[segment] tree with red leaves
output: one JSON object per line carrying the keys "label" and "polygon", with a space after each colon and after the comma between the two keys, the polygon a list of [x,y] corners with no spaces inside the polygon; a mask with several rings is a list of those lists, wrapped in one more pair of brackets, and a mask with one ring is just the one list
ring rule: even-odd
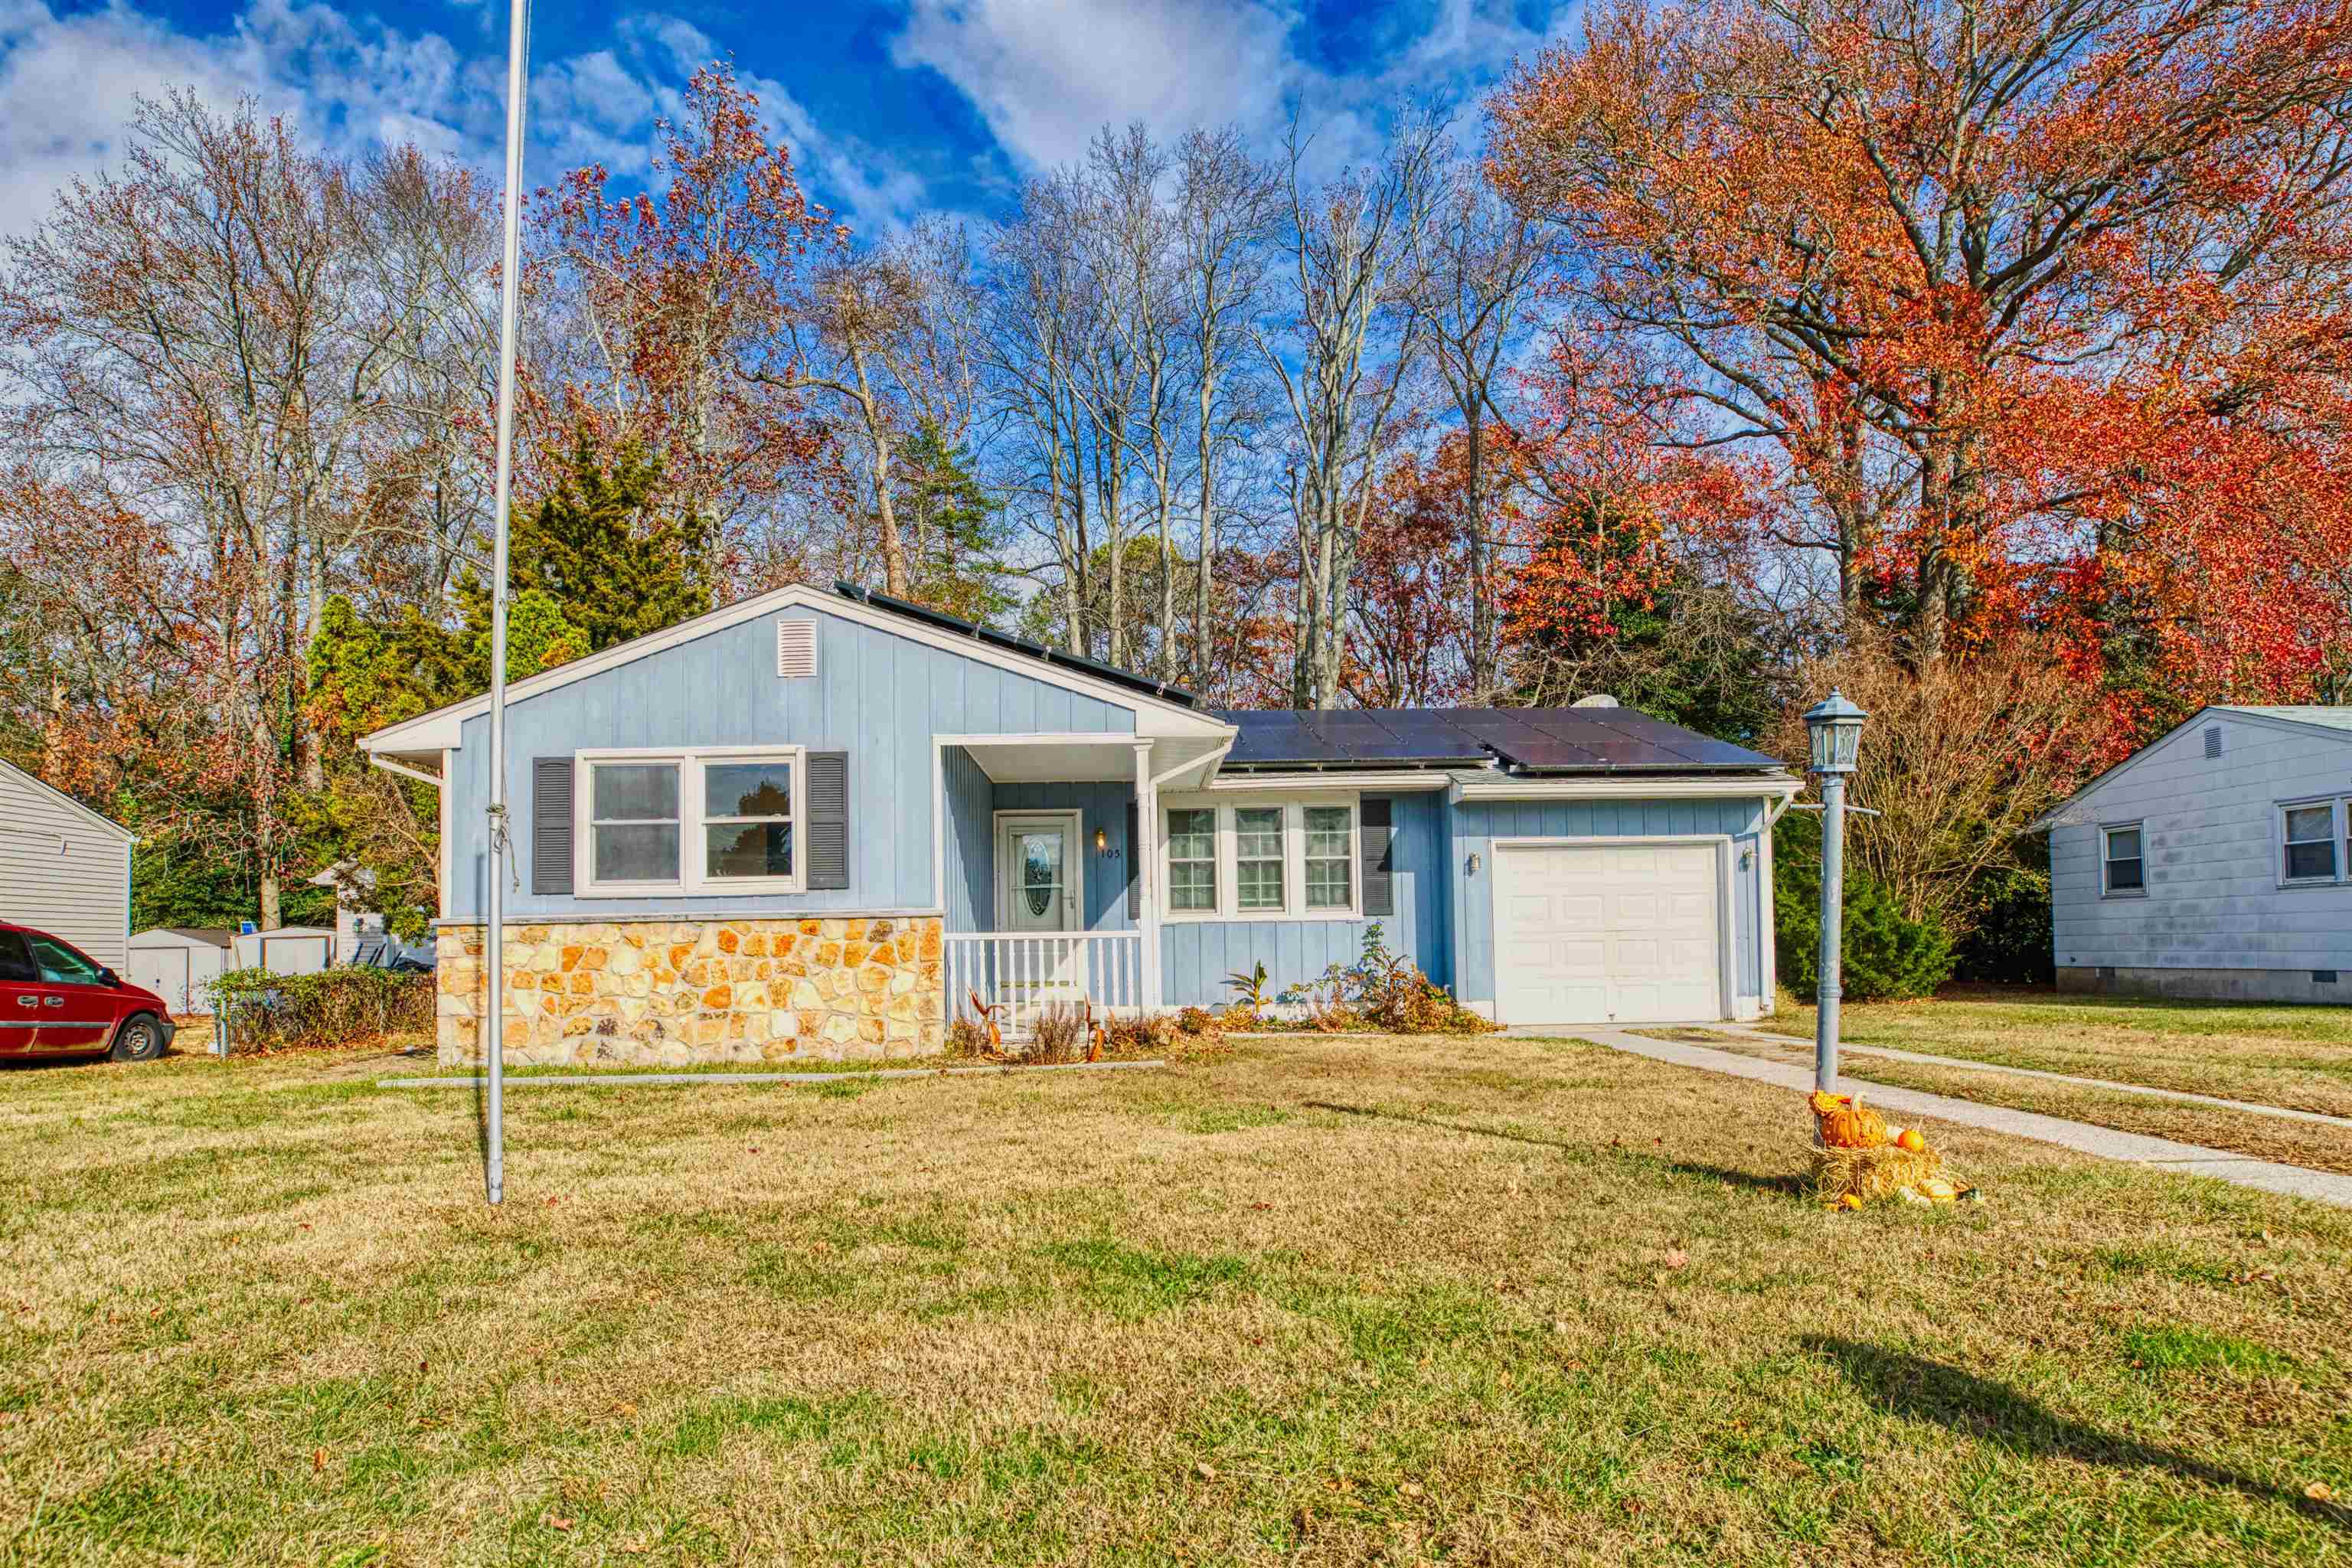
{"label": "tree with red leaves", "polygon": [[583,433],[598,450],[657,453],[664,466],[658,510],[709,520],[721,569],[743,574],[794,546],[777,540],[803,521],[797,507],[828,453],[827,430],[803,405],[793,327],[797,300],[814,275],[841,258],[847,233],[803,193],[789,149],[768,139],[756,97],[725,63],[700,68],[688,84],[679,118],[657,122],[654,180],[648,191],[615,198],[601,164],[575,170],[538,200],[528,266],[536,315],[549,322],[528,384],[533,437],[526,488],[541,494],[564,469]]}
{"label": "tree with red leaves", "polygon": [[1884,617],[1918,666],[2036,616],[2109,626],[2116,609],[2164,668],[2231,686],[2258,668],[2274,691],[2307,687],[2313,660],[2288,624],[2324,606],[2281,585],[2326,575],[2345,532],[2332,521],[2278,534],[2279,520],[2328,517],[2345,352],[2352,343],[2345,197],[2352,184],[2352,8],[2343,0],[2013,0],[1952,9],[1879,0],[1710,0],[1665,11],[1624,0],[1591,16],[1582,39],[1523,69],[1494,100],[1491,173],[1516,203],[1561,226],[1583,254],[1569,292],[1594,331],[1674,360],[1658,390],[1696,414],[1671,439],[1695,452],[1769,454],[1772,498],[1758,535],[1829,552],[1845,606]]}

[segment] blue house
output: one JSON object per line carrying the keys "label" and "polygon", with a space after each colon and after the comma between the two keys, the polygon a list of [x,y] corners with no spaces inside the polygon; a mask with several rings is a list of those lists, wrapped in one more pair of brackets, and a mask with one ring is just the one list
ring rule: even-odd
{"label": "blue house", "polygon": [[[1770,824],[1801,783],[1771,759],[1620,708],[1268,712],[1211,710],[1183,689],[861,590],[791,587],[762,595],[514,684],[509,690],[506,1038],[511,1061],[671,1063],[910,1054],[939,1048],[947,1020],[975,1005],[1003,1005],[1013,1022],[1055,1000],[1142,1012],[1229,1000],[1225,976],[1263,963],[1277,992],[1356,958],[1370,927],[1475,1010],[1510,1025],[1753,1018],[1772,1005]],[[487,699],[472,699],[380,731],[362,742],[374,763],[436,784],[440,795],[440,1049],[452,1064],[479,1057],[488,820]]]}

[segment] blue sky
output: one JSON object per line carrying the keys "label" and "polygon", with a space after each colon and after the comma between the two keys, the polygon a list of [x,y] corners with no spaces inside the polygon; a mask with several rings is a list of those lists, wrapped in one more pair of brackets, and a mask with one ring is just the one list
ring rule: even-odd
{"label": "blue sky", "polygon": [[[1404,92],[1469,104],[1509,66],[1568,26],[1572,8],[1506,0],[1413,0],[1399,5],[1284,0],[907,0],[899,5],[734,3],[730,0],[650,0],[646,9],[544,0],[533,16],[529,179],[535,184],[593,159],[626,179],[644,171],[651,123],[698,63],[730,55],[797,157],[811,192],[866,234],[885,233],[927,210],[993,216],[1023,178],[1076,158],[1097,126],[1140,117],[1165,137],[1194,125],[1235,124],[1269,152],[1294,102],[1317,132],[1317,158],[1334,166],[1375,146],[1381,116]],[[90,4],[86,0],[0,0],[0,234],[29,227],[64,180],[117,163],[133,97],[185,84],[224,107],[247,95],[346,154],[402,139],[494,169],[501,130],[506,3],[427,1],[382,7],[313,0],[191,0],[175,4]]]}

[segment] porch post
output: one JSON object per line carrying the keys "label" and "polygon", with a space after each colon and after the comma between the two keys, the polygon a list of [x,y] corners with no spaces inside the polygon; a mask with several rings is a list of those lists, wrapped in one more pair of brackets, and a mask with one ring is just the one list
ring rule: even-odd
{"label": "porch post", "polygon": [[1135,791],[1137,801],[1137,840],[1127,847],[1129,855],[1137,858],[1133,869],[1140,893],[1139,921],[1141,1005],[1146,1012],[1158,1012],[1161,1006],[1162,978],[1160,953],[1160,921],[1156,883],[1157,794],[1150,769],[1151,743],[1140,741],[1134,745]]}

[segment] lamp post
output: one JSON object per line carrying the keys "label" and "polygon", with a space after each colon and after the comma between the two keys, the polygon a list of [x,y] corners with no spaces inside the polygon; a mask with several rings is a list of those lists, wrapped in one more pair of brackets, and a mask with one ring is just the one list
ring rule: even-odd
{"label": "lamp post", "polygon": [[1809,731],[1810,771],[1819,777],[1822,795],[1822,831],[1821,869],[1820,948],[1818,967],[1816,1084],[1820,1091],[1836,1091],[1842,948],[1843,866],[1846,779],[1856,768],[1860,734],[1867,714],[1833,689],[1830,696],[1803,714]]}

